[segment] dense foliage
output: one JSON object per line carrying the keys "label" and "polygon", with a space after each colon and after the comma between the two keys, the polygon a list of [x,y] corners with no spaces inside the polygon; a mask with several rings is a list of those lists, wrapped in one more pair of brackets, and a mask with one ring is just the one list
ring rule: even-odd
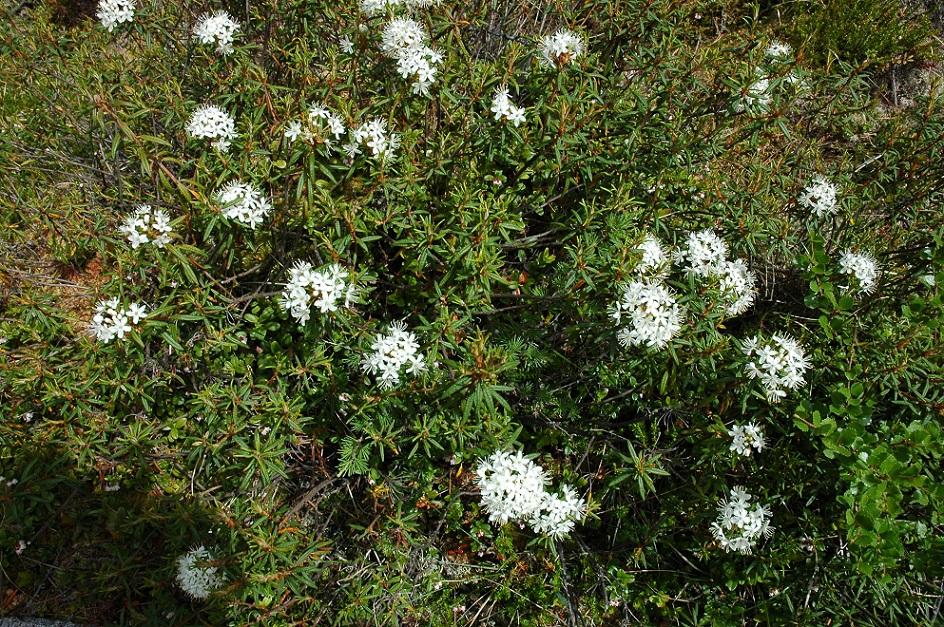
{"label": "dense foliage", "polygon": [[[9,8],[0,32],[2,196],[0,336],[0,556],[4,612],[53,614],[101,624],[553,625],[935,624],[944,586],[941,287],[944,282],[944,103],[929,17],[885,0],[857,1],[840,17],[830,3],[786,7],[687,0],[598,0],[555,4],[275,1],[215,6],[141,3],[107,0],[97,7],[57,3]],[[839,19],[854,19],[861,36],[845,37]]]}

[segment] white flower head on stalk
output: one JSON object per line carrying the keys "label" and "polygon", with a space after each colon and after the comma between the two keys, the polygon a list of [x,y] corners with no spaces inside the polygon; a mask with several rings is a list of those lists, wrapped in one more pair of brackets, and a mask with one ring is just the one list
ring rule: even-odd
{"label": "white flower head on stalk", "polygon": [[476,470],[477,481],[484,510],[488,512],[489,521],[500,526],[511,521],[530,524],[534,531],[555,538],[563,537],[571,531],[576,521],[584,515],[586,508],[585,500],[580,498],[572,487],[564,485],[558,495],[545,489],[551,481],[545,470],[519,452],[498,451],[480,461]]}
{"label": "white flower head on stalk", "polygon": [[126,234],[129,242],[133,249],[152,241],[156,247],[162,248],[169,243],[172,231],[168,214],[162,210],[153,208],[147,204],[138,206],[132,215],[127,216],[119,228],[119,232]]}
{"label": "white flower head on stalk", "polygon": [[613,306],[611,315],[618,324],[623,323],[624,316],[629,320],[618,332],[618,339],[622,345],[629,347],[643,345],[651,349],[662,349],[681,330],[682,312],[673,293],[663,284],[655,282],[631,281],[623,287],[623,293]]}
{"label": "white flower head on stalk", "polygon": [[214,105],[204,104],[197,108],[191,116],[187,129],[191,137],[213,139],[212,145],[223,153],[227,150],[232,140],[236,138],[235,123],[232,117],[220,107]]}
{"label": "white flower head on stalk", "polygon": [[193,30],[194,34],[202,44],[211,44],[216,43],[218,52],[224,56],[233,53],[232,41],[234,36],[239,29],[239,24],[225,11],[218,11],[212,14],[205,13],[198,21]]}
{"label": "white flower head on stalk", "polygon": [[671,267],[672,261],[665,248],[658,238],[651,234],[646,234],[643,240],[636,248],[642,252],[642,258],[639,264],[634,268],[634,272],[643,277],[651,279],[656,279],[665,276]]}
{"label": "white flower head on stalk", "polygon": [[765,56],[775,62],[783,62],[792,58],[793,50],[789,44],[774,40],[765,48]]}
{"label": "white flower head on stalk", "polygon": [[437,70],[436,65],[442,61],[442,55],[428,46],[428,35],[419,23],[409,18],[394,18],[385,28],[382,36],[381,49],[388,56],[397,61],[398,73],[404,78],[414,76],[413,92],[423,95],[428,95],[430,86],[434,83]]}
{"label": "white flower head on stalk", "polygon": [[818,217],[823,217],[830,214],[835,213],[837,206],[837,187],[822,176],[818,175],[813,178],[812,183],[804,189],[798,199],[800,205],[807,207],[814,214]]}
{"label": "white flower head on stalk", "polygon": [[546,485],[551,481],[544,470],[520,452],[497,451],[480,462],[476,470],[477,480],[483,506],[488,512],[490,522],[501,525],[511,521],[522,521],[529,520],[539,512],[543,504]]}
{"label": "white flower head on stalk", "polygon": [[132,22],[135,9],[135,4],[133,0],[100,0],[97,10],[96,16],[104,27],[110,32],[119,24],[125,22]]}
{"label": "white flower head on stalk", "polygon": [[355,287],[347,284],[345,280],[348,276],[348,272],[335,263],[321,270],[314,270],[310,263],[302,261],[289,270],[290,278],[281,295],[281,304],[302,326],[309,320],[311,307],[316,307],[322,314],[336,311],[341,305],[350,303],[355,294]]}
{"label": "white flower head on stalk", "polygon": [[564,486],[559,494],[544,492],[540,506],[530,517],[529,522],[535,532],[545,534],[553,538],[560,538],[570,533],[578,519],[582,518],[586,510],[586,502],[576,494],[576,490],[569,486]]}
{"label": "white flower head on stalk", "polygon": [[840,259],[840,269],[841,273],[852,276],[857,284],[857,288],[848,287],[859,293],[867,295],[874,291],[880,272],[879,266],[875,258],[867,253],[855,253],[850,250],[845,250]]}
{"label": "white flower head on stalk", "polygon": [[753,450],[759,452],[765,447],[766,441],[764,437],[762,427],[752,422],[745,425],[733,425],[727,434],[733,439],[729,449],[736,452],[742,456],[750,456]]}
{"label": "white flower head on stalk", "polygon": [[718,503],[718,516],[711,526],[712,534],[726,552],[738,552],[744,554],[750,554],[760,537],[771,537],[775,528],[769,524],[771,512],[768,507],[757,503],[751,504],[752,496],[741,487],[737,486],[731,490],[728,500],[723,498]]}
{"label": "white flower head on stalk", "polygon": [[496,88],[492,102],[491,110],[495,115],[495,120],[500,120],[504,119],[513,123],[517,127],[525,121],[525,110],[516,106],[511,102],[510,96],[507,86],[503,86]]}
{"label": "white flower head on stalk", "polygon": [[116,338],[123,339],[147,314],[145,306],[138,303],[134,303],[124,309],[117,298],[100,301],[97,305],[90,326],[90,330],[95,337],[106,344]]}
{"label": "white flower head on stalk", "polygon": [[736,104],[735,108],[736,112],[762,113],[769,107],[772,96],[771,91],[771,87],[769,78],[765,76],[757,76],[745,92],[740,102]]}
{"label": "white flower head on stalk", "polygon": [[271,205],[266,197],[252,185],[237,181],[229,183],[221,189],[217,191],[214,197],[216,201],[221,207],[223,215],[253,229],[264,220],[271,209]]}
{"label": "white flower head on stalk", "polygon": [[713,230],[707,229],[697,232],[690,233],[686,242],[686,246],[676,252],[675,256],[678,262],[685,265],[685,271],[691,274],[704,277],[718,274],[721,266],[726,260],[728,253],[728,247],[725,241],[718,236]]}
{"label": "white flower head on stalk", "polygon": [[362,143],[368,149],[372,157],[381,161],[385,161],[393,157],[395,151],[400,145],[399,134],[387,131],[386,121],[376,117],[351,130],[348,143],[341,147],[351,158],[362,152],[361,147]]}
{"label": "white flower head on stalk", "polygon": [[567,29],[561,28],[555,34],[547,36],[542,40],[539,51],[539,63],[545,67],[562,67],[570,63],[576,63],[577,59],[585,53],[586,44],[583,38]]}
{"label": "white flower head on stalk", "polygon": [[211,555],[204,547],[200,546],[181,556],[177,560],[177,569],[176,580],[181,589],[191,597],[198,600],[206,600],[212,591],[220,586],[222,582],[217,567],[209,564],[213,559]]}
{"label": "white flower head on stalk", "polygon": [[415,334],[406,330],[406,325],[399,321],[391,324],[387,333],[377,333],[371,348],[371,353],[363,357],[362,364],[362,369],[369,374],[379,375],[379,384],[385,388],[390,388],[399,383],[402,369],[406,366],[406,373],[415,375],[426,370],[425,356],[419,352],[420,346]]}
{"label": "white flower head on stalk", "polygon": [[746,366],[746,373],[749,379],[759,379],[764,387],[768,401],[775,403],[786,397],[786,390],[796,389],[805,384],[804,373],[811,367],[801,345],[791,337],[774,334],[769,342],[761,342],[758,336],[746,341],[741,351],[752,360]]}
{"label": "white flower head on stalk", "polygon": [[367,15],[373,15],[402,6],[403,2],[402,0],[361,0],[360,5],[361,11]]}
{"label": "white flower head on stalk", "polygon": [[755,277],[742,259],[731,261],[726,260],[719,264],[717,273],[720,279],[722,295],[726,304],[726,314],[734,316],[739,315],[747,311],[753,303],[756,294]]}

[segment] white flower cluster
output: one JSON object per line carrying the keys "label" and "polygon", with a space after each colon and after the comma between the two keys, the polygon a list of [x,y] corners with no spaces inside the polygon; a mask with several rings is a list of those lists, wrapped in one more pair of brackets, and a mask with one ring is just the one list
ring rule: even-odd
{"label": "white flower cluster", "polygon": [[228,184],[216,192],[214,198],[221,207],[224,216],[235,220],[252,229],[262,222],[272,207],[267,198],[257,189],[249,184],[236,181]]}
{"label": "white flower cluster", "polygon": [[426,8],[438,4],[439,0],[361,0],[360,7],[363,12],[368,15],[373,15],[388,10],[392,10],[402,7],[408,9],[419,9]]}
{"label": "white flower cluster", "polygon": [[176,580],[181,589],[194,599],[205,600],[213,590],[219,587],[222,581],[217,568],[207,564],[214,559],[205,547],[201,546],[177,558],[177,571]]}
{"label": "white flower cluster", "polygon": [[215,140],[211,144],[220,151],[225,151],[229,148],[231,141],[236,138],[235,123],[232,117],[225,111],[218,106],[206,104],[196,109],[192,115],[187,128],[189,135],[196,138],[210,138]]}
{"label": "white flower cluster", "polygon": [[355,286],[348,286],[345,280],[348,276],[348,272],[335,263],[322,270],[316,271],[309,262],[299,261],[289,272],[290,278],[283,291],[281,298],[281,303],[284,309],[288,310],[301,326],[309,320],[311,305],[317,307],[322,314],[338,310],[340,299],[345,299],[345,306],[349,305],[355,294]]}
{"label": "white flower cluster", "polygon": [[134,0],[100,0],[97,10],[96,16],[104,27],[110,32],[120,23],[132,21],[134,15],[135,5]]}
{"label": "white flower cluster", "polygon": [[624,315],[629,318],[629,323],[618,330],[618,339],[622,345],[629,347],[643,345],[651,349],[662,349],[681,330],[682,312],[672,291],[664,285],[658,282],[632,281],[623,286],[623,292],[612,308],[611,315],[619,325]]}
{"label": "white flower cluster", "polygon": [[400,144],[400,138],[397,133],[389,132],[383,119],[376,117],[356,128],[351,129],[349,136],[349,142],[341,148],[352,158],[361,153],[361,144],[365,145],[370,151],[371,156],[382,161],[392,158],[393,154]]}
{"label": "white flower cluster", "polygon": [[837,187],[822,176],[818,175],[814,177],[813,181],[801,194],[798,199],[800,204],[807,207],[818,217],[823,217],[836,211],[837,205]]}
{"label": "white flower cluster", "polygon": [[752,422],[745,425],[733,425],[727,435],[733,439],[729,449],[736,452],[742,456],[750,456],[753,448],[760,452],[766,444],[762,429],[759,425]]}
{"label": "white flower cluster", "polygon": [[761,536],[770,537],[773,533],[774,527],[770,525],[771,511],[767,506],[749,502],[753,497],[742,488],[737,486],[731,490],[729,498],[719,500],[718,517],[711,525],[712,534],[726,552],[735,551],[744,554],[749,554]]}
{"label": "white flower cluster", "polygon": [[480,461],[476,471],[483,506],[488,512],[490,522],[500,525],[513,521],[530,524],[535,532],[558,538],[567,534],[572,530],[576,520],[583,516],[586,508],[585,502],[571,486],[564,486],[559,495],[545,490],[550,480],[545,470],[519,452],[498,451]]}
{"label": "white flower cluster", "polygon": [[543,67],[558,67],[574,62],[585,52],[586,44],[582,38],[569,30],[561,28],[555,34],[546,36],[542,41],[539,51],[539,61]]}
{"label": "white flower cluster", "polygon": [[122,308],[118,299],[112,299],[104,300],[97,304],[90,326],[90,330],[98,340],[108,343],[115,338],[123,339],[126,333],[131,331],[132,325],[136,325],[147,315],[145,306],[138,303],[133,303],[126,308]]}
{"label": "white flower cluster", "polygon": [[770,79],[764,76],[760,76],[755,79],[748,88],[741,101],[735,109],[739,112],[745,111],[752,112],[763,112],[769,107],[772,97],[770,89]]}
{"label": "white flower cluster", "polygon": [[749,309],[754,300],[756,292],[755,285],[756,279],[743,260],[727,260],[728,248],[726,242],[710,229],[690,233],[685,247],[676,252],[676,257],[680,263],[686,263],[686,273],[702,277],[713,277],[719,280],[727,315],[740,315]]}
{"label": "white flower cluster", "polygon": [[756,294],[754,274],[749,270],[746,263],[741,258],[733,261],[726,260],[718,267],[718,274],[720,281],[721,289],[726,301],[726,314],[733,316],[739,315],[746,312],[753,303]]}
{"label": "white flower cluster", "polygon": [[853,276],[858,284],[857,292],[868,295],[875,289],[877,279],[880,273],[880,268],[875,258],[871,255],[867,253],[854,253],[850,250],[845,250],[840,259],[840,269],[841,273]]}
{"label": "white flower cluster", "polygon": [[212,14],[205,13],[198,21],[193,30],[194,34],[203,45],[216,43],[218,52],[223,55],[230,55],[233,51],[232,41],[235,34],[239,29],[239,24],[225,11],[218,11]]}
{"label": "white flower cluster", "polygon": [[[343,120],[338,115],[322,105],[313,105],[308,112],[308,116],[310,125],[317,129],[319,135],[324,136],[329,133],[333,135],[335,141],[339,140],[346,130]],[[330,138],[324,138],[325,143],[331,143]]]}
{"label": "white flower cluster", "polygon": [[153,209],[149,204],[143,204],[138,207],[132,215],[127,216],[119,228],[119,232],[126,234],[129,242],[133,249],[137,249],[141,245],[152,241],[157,247],[162,248],[169,243],[171,230],[169,215],[161,209]]}
{"label": "white flower cluster", "polygon": [[407,331],[404,323],[399,321],[391,324],[387,334],[377,333],[371,348],[372,352],[364,357],[362,361],[362,369],[366,372],[375,375],[379,373],[379,382],[383,388],[390,388],[399,383],[400,379],[400,369],[407,365],[407,373],[415,375],[426,370],[425,358],[419,351],[419,343],[414,333]]}
{"label": "white flower cluster", "polygon": [[661,241],[652,234],[646,234],[643,240],[636,248],[642,252],[642,259],[638,265],[634,268],[634,272],[644,277],[651,278],[660,278],[665,276],[672,265],[672,261]]}
{"label": "white flower cluster", "polygon": [[742,351],[748,357],[754,359],[746,365],[746,374],[750,379],[758,378],[764,387],[768,401],[774,403],[785,397],[787,389],[796,389],[805,384],[804,372],[811,367],[802,347],[797,341],[790,337],[774,334],[769,342],[761,343],[758,336],[745,341]]}
{"label": "white flower cluster", "polygon": [[506,86],[496,88],[492,103],[491,110],[495,115],[496,120],[504,119],[510,121],[517,127],[525,121],[525,109],[515,106],[511,101],[509,92]]}
{"label": "white flower cluster", "polygon": [[788,60],[792,57],[793,51],[792,47],[789,44],[774,40],[765,48],[765,56],[777,62],[782,62]]}
{"label": "white flower cluster", "polygon": [[381,160],[392,158],[396,149],[400,146],[399,134],[388,131],[386,121],[376,117],[354,128],[347,129],[341,117],[323,105],[314,105],[309,109],[307,122],[304,126],[300,121],[291,121],[285,131],[285,135],[292,143],[298,139],[309,142],[319,142],[328,147],[337,147],[342,136],[347,132],[348,141],[338,147],[352,159],[363,152],[362,147],[366,146],[373,158]]}
{"label": "white flower cluster", "polygon": [[773,96],[770,78],[767,76],[762,68],[756,68],[754,75],[754,79],[744,92],[742,92],[741,99],[735,104],[734,109],[737,112],[745,112],[756,114],[764,113],[769,107]]}
{"label": "white flower cluster", "polygon": [[381,48],[385,54],[397,61],[399,74],[404,78],[416,76],[411,88],[414,94],[428,95],[430,86],[435,82],[436,65],[442,61],[442,55],[428,46],[428,35],[419,23],[409,18],[394,18],[385,28],[382,35]]}
{"label": "white flower cluster", "polygon": [[339,115],[322,105],[314,105],[308,110],[307,123],[303,128],[302,123],[297,121],[291,122],[285,132],[286,137],[293,142],[298,139],[309,142],[320,142],[330,147],[335,146],[346,130],[344,122]]}
{"label": "white flower cluster", "polygon": [[710,228],[697,232],[690,233],[687,239],[685,247],[678,250],[675,255],[678,262],[687,264],[685,269],[689,274],[705,277],[717,274],[718,267],[726,260],[728,252],[728,244]]}

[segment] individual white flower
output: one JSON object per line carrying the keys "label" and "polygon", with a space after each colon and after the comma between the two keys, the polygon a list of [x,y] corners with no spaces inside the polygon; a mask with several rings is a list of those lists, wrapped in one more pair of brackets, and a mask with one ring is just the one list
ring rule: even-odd
{"label": "individual white flower", "polygon": [[785,397],[787,389],[796,389],[805,384],[804,375],[810,364],[801,345],[791,337],[774,334],[769,342],[763,342],[757,337],[745,341],[742,351],[747,357],[753,358],[745,367],[748,378],[758,378],[764,387],[768,401],[775,403]]}
{"label": "individual white flower", "polygon": [[335,263],[317,272],[309,262],[299,261],[289,272],[289,281],[283,290],[281,297],[281,305],[297,320],[300,325],[304,325],[310,317],[310,310],[313,304],[322,314],[338,310],[342,298],[346,307],[354,295],[353,287],[346,284],[348,272]]}
{"label": "individual white flower", "polygon": [[419,23],[409,18],[395,18],[385,26],[382,37],[381,48],[384,53],[397,61],[397,71],[404,78],[414,76],[413,92],[428,95],[430,85],[435,82],[436,65],[442,61],[442,55],[428,46],[428,35]]}
{"label": "individual white flower", "polygon": [[743,456],[750,456],[754,448],[758,453],[763,449],[766,444],[762,429],[760,426],[753,422],[745,425],[733,425],[727,434],[733,439],[729,450],[734,451]]}
{"label": "individual white flower", "polygon": [[691,274],[705,277],[718,274],[721,266],[726,260],[728,252],[728,247],[725,241],[718,236],[713,230],[707,229],[697,232],[693,232],[689,234],[685,247],[676,251],[675,256],[679,263],[686,264],[685,271]]}
{"label": "individual white flower", "polygon": [[200,600],[206,600],[212,591],[220,586],[222,582],[217,567],[209,564],[214,559],[204,546],[200,546],[181,556],[177,560],[177,569],[176,580],[181,589],[193,598]]}
{"label": "individual white flower", "polygon": [[352,41],[346,36],[339,40],[339,47],[341,51],[347,54],[353,54],[354,50],[354,45]]}
{"label": "individual white flower", "polygon": [[192,115],[187,128],[188,132],[192,137],[213,139],[212,145],[220,151],[226,151],[232,140],[237,137],[234,120],[227,112],[215,105],[204,104],[197,108]]}
{"label": "individual white flower", "polygon": [[391,324],[387,333],[377,333],[371,348],[371,353],[362,357],[362,369],[369,374],[379,375],[379,384],[385,388],[391,388],[400,382],[400,370],[405,366],[407,373],[415,375],[426,370],[425,356],[419,352],[420,346],[414,333],[406,330],[406,325],[399,321]]}
{"label": "individual white flower", "polygon": [[89,328],[92,334],[100,341],[107,343],[116,338],[121,339],[132,330],[132,325],[136,325],[147,315],[145,306],[135,303],[126,308],[122,308],[118,299],[115,298],[101,301],[96,305],[91,324]]}
{"label": "individual white flower", "polygon": [[636,274],[649,279],[656,279],[665,276],[671,266],[671,260],[665,248],[659,240],[653,235],[647,233],[642,241],[636,248],[642,252],[642,260],[633,268]]}
{"label": "individual white flower", "polygon": [[742,259],[732,261],[726,260],[719,264],[717,272],[720,279],[721,289],[726,305],[726,313],[733,316],[742,314],[749,309],[754,300],[756,292],[755,284],[756,280],[754,275],[748,268],[746,264]]}
{"label": "individual white flower", "polygon": [[97,10],[96,16],[104,27],[110,32],[120,23],[132,21],[135,9],[135,4],[133,0],[100,0]]}
{"label": "individual white flower", "polygon": [[753,497],[742,488],[737,486],[731,490],[728,500],[723,498],[718,503],[718,516],[711,526],[712,534],[726,552],[733,551],[749,555],[761,536],[770,537],[775,529],[770,524],[771,510],[766,506],[750,502]]}
{"label": "individual white flower", "polygon": [[133,303],[125,310],[125,314],[129,319],[131,324],[136,325],[147,316],[147,307],[139,303]]}
{"label": "individual white flower", "polygon": [[360,145],[364,143],[374,158],[381,160],[386,160],[392,157],[396,149],[400,144],[399,135],[388,131],[385,121],[376,117],[356,128],[351,129],[349,136],[349,142],[341,148],[352,157],[361,153]]}
{"label": "individual white flower", "polygon": [[284,133],[285,137],[290,141],[288,142],[294,142],[302,133],[302,129],[301,122],[296,120],[289,122],[285,129]]}
{"label": "individual white flower", "polygon": [[233,51],[232,41],[235,34],[239,29],[239,24],[225,11],[218,11],[212,14],[205,13],[198,21],[193,30],[194,34],[202,44],[209,44],[216,43],[218,52],[223,55],[230,55]]}
{"label": "individual white flower", "polygon": [[681,330],[682,312],[672,291],[664,285],[657,282],[631,281],[623,286],[622,295],[613,306],[611,315],[617,323],[623,322],[623,316],[628,317],[628,322],[618,332],[618,339],[625,347],[644,345],[650,349],[662,349]]}
{"label": "individual white flower", "polygon": [[127,216],[119,228],[119,232],[126,234],[133,249],[152,241],[157,247],[162,248],[169,242],[172,229],[169,224],[170,219],[167,213],[159,209],[154,210],[150,205],[145,204],[138,206],[132,215]]}
{"label": "individual white flower", "polygon": [[765,50],[765,56],[776,62],[782,62],[788,60],[792,57],[793,51],[792,47],[788,44],[775,40],[770,43]]}
{"label": "individual white flower", "polygon": [[495,115],[496,120],[504,119],[513,123],[516,127],[525,121],[525,114],[524,109],[516,106],[511,102],[509,92],[507,87],[504,85],[495,89],[491,110]]}
{"label": "individual white flower", "polygon": [[546,67],[561,67],[569,63],[574,63],[585,52],[586,44],[582,37],[562,27],[555,34],[547,36],[543,39],[539,49],[539,62]]}
{"label": "individual white flower", "polygon": [[818,217],[823,217],[836,211],[837,205],[837,187],[822,176],[818,175],[814,177],[813,181],[801,194],[798,199],[800,204],[807,207]]}
{"label": "individual white flower", "polygon": [[854,291],[867,295],[872,293],[876,286],[876,282],[880,273],[880,268],[875,258],[871,255],[867,253],[854,253],[849,249],[845,250],[840,259],[840,269],[841,273],[854,277],[858,286]]}
{"label": "individual white flower", "polygon": [[271,205],[266,197],[257,189],[251,185],[238,181],[229,183],[221,189],[217,191],[214,197],[216,201],[221,207],[222,212],[225,217],[235,220],[252,229],[262,222],[271,209]]}

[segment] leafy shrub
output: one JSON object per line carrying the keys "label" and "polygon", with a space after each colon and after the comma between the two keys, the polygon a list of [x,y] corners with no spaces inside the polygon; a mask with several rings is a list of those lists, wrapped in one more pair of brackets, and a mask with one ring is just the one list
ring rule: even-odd
{"label": "leafy shrub", "polygon": [[841,3],[815,1],[796,3],[794,8],[797,12],[793,24],[798,39],[809,42],[808,49],[815,61],[825,64],[834,55],[851,66],[867,64],[882,67],[890,62],[908,58],[912,60],[926,58],[932,53],[929,46],[933,31],[924,8],[896,0],[853,0]]}
{"label": "leafy shrub", "polygon": [[[763,32],[718,29],[712,46],[691,19],[698,6],[664,0],[598,1],[572,6],[453,4],[413,8],[297,1],[232,7],[225,52],[191,30],[212,7],[137,6],[133,21],[60,30],[41,6],[3,25],[3,77],[22,86],[4,97],[0,152],[19,168],[5,170],[0,376],[1,544],[11,610],[54,613],[118,624],[665,624],[786,623],[933,624],[941,579],[941,342],[944,231],[940,217],[944,120],[938,89],[916,97],[915,107],[887,112],[874,103],[867,70],[840,59],[823,67],[765,51]],[[504,483],[483,508],[476,468],[498,451],[523,451],[548,497],[517,518],[494,515]],[[533,526],[567,531],[548,536],[524,525],[537,512],[553,521],[552,490],[565,485],[566,521]],[[209,569],[214,590],[178,587],[180,558],[189,569]],[[898,25],[884,24],[881,38],[863,40],[870,60],[899,54],[886,43]],[[764,433],[751,455],[733,440],[744,423]],[[873,257],[877,275],[840,263],[845,251]]]}

